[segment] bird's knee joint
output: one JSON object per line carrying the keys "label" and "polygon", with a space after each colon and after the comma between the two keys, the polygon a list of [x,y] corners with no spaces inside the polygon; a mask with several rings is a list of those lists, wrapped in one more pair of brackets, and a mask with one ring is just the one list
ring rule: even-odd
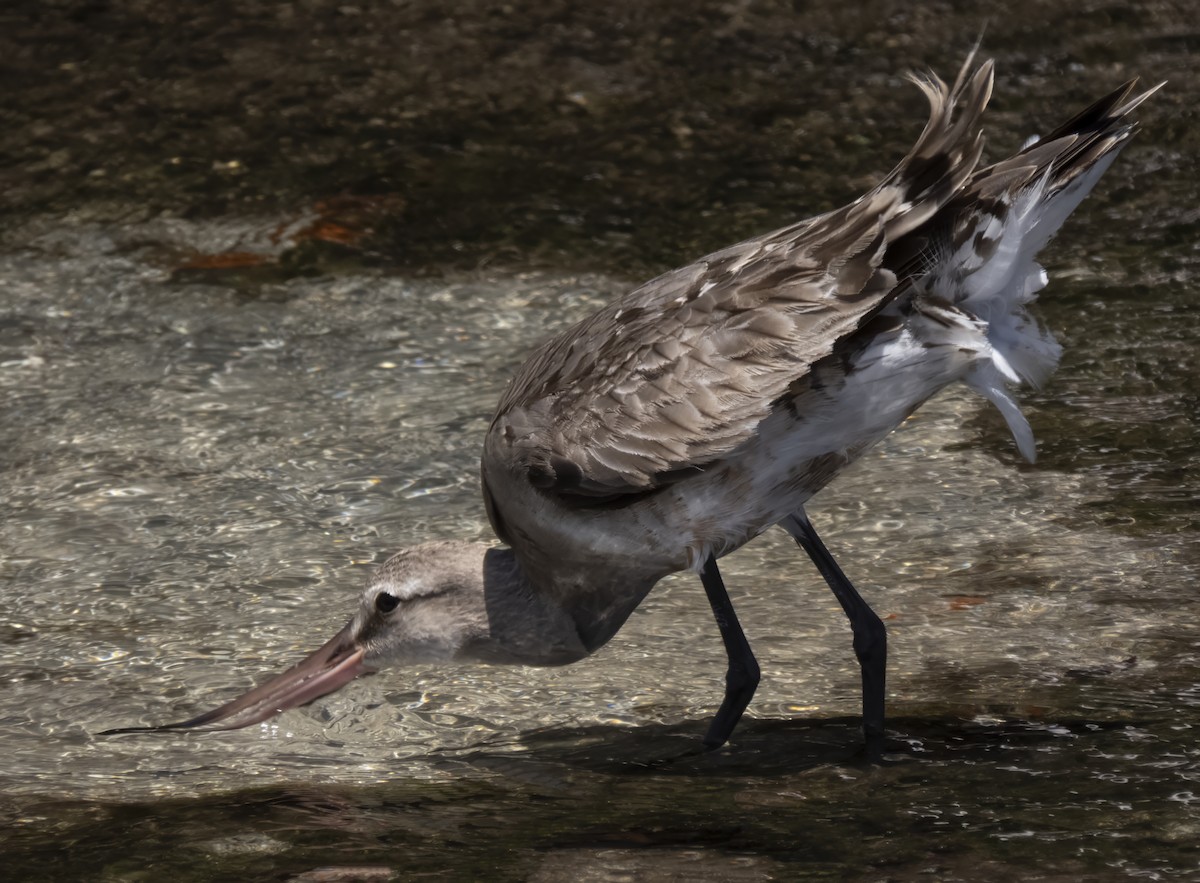
{"label": "bird's knee joint", "polygon": [[886,650],[887,646],[886,633],[875,634],[868,633],[855,636],[853,647],[856,657],[862,662],[879,657],[886,657]]}
{"label": "bird's knee joint", "polygon": [[728,689],[738,689],[755,688],[761,680],[761,670],[756,662],[749,665],[730,666],[726,675],[726,685]]}

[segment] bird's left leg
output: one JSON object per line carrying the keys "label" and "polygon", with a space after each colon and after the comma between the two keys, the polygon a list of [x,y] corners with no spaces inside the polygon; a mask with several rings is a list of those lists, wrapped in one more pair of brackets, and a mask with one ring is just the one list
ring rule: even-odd
{"label": "bird's left leg", "polygon": [[885,624],[860,595],[838,565],[814,529],[802,508],[779,523],[808,554],[837,598],[850,622],[853,634],[853,647],[861,669],[863,705],[863,727],[868,753],[876,758],[880,753],[883,745],[887,639]]}
{"label": "bird's left leg", "polygon": [[717,749],[727,741],[750,701],[760,680],[760,669],[738,620],[717,566],[715,557],[710,556],[705,562],[700,574],[726,649],[729,664],[727,669],[725,698],[704,739],[705,748]]}

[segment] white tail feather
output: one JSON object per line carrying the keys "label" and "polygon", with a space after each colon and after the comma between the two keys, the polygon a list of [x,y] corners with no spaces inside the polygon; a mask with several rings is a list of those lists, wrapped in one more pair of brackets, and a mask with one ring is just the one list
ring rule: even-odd
{"label": "white tail feather", "polygon": [[[1032,463],[1036,455],[1033,432],[1007,387],[1023,383],[1038,387],[1056,369],[1062,346],[1025,310],[1048,281],[1045,271],[1034,259],[1095,185],[1119,151],[1113,150],[1067,184],[1054,190],[1054,168],[1048,169],[1036,182],[1015,196],[1004,215],[980,214],[974,229],[959,248],[934,270],[926,288],[950,298],[958,308],[979,321],[987,344],[976,347],[979,357],[964,379],[968,386],[987,398],[1003,414],[1021,454]],[[990,253],[980,254],[980,241],[992,246]]]}
{"label": "white tail feather", "polygon": [[1008,390],[1005,379],[999,376],[992,362],[978,361],[968,372],[964,380],[967,386],[985,397],[1000,411],[1008,426],[1020,453],[1028,462],[1033,463],[1036,459],[1036,442],[1030,425],[1021,411],[1019,406]]}

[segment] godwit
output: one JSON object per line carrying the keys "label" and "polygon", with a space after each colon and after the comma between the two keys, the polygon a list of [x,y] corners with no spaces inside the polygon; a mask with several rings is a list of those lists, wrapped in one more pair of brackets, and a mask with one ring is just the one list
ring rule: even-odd
{"label": "godwit", "polygon": [[1137,127],[1130,115],[1155,89],[1136,95],[1130,81],[1045,137],[996,165],[977,170],[983,144],[980,120],[993,88],[993,65],[967,60],[951,88],[935,76],[914,79],[930,103],[930,118],[912,150],[881,183],[847,206],[723,249],[635,289],[540,347],[520,369],[502,398],[483,444],[482,491],[490,523],[506,548],[452,540],[421,545],[391,557],[371,577],[349,624],[306,660],[234,701],[185,722],[107,732],[243,727],[336,690],[359,674],[390,664],[468,661],[557,666],[582,659],[606,644],[662,576],[687,569],[700,574],[729,656],[725,696],[704,741],[710,748],[725,744],[756,689],[760,671],[723,584],[717,560],[777,524],[807,552],[847,613],[862,674],[863,724],[868,747],[877,754],[884,730],[886,628],[834,561],[803,510],[808,499],[945,385],[961,380],[1000,409],[1023,456],[1034,460],[1033,434],[1009,391],[1010,385],[1042,382],[1055,368],[1061,348],[1025,311],[1047,279],[1034,257],[1089,192]]}

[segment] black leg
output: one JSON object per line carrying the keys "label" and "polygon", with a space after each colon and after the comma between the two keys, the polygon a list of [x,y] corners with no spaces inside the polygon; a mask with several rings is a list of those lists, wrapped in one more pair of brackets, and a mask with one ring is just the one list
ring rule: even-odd
{"label": "black leg", "polygon": [[821,540],[804,511],[800,510],[797,514],[784,519],[780,525],[791,534],[799,546],[806,551],[839,601],[851,624],[853,635],[853,647],[862,671],[863,725],[868,752],[873,756],[878,756],[882,749],[884,730],[884,716],[887,640],[886,629],[883,623],[852,585]]}
{"label": "black leg", "polygon": [[705,745],[709,750],[718,748],[726,742],[752,698],[760,679],[760,669],[739,623],[719,572],[715,558],[711,557],[705,562],[700,575],[722,637],[729,660],[725,696],[704,740]]}

